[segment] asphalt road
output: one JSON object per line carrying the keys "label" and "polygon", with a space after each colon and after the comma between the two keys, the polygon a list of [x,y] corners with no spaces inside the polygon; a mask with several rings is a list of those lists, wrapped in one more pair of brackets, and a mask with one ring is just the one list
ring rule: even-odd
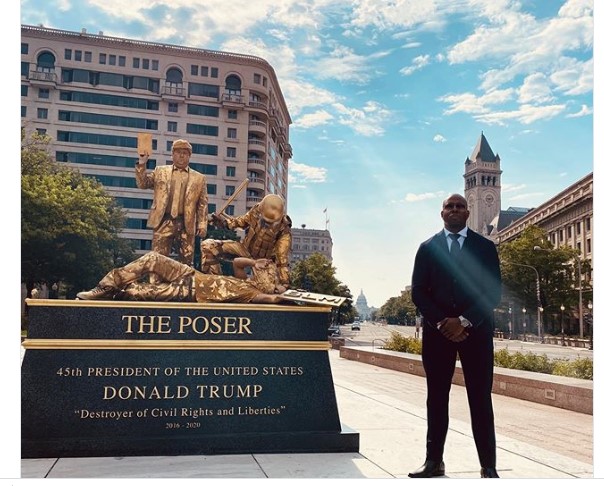
{"label": "asphalt road", "polygon": [[[416,336],[416,328],[413,326],[407,326],[385,325],[367,321],[362,323],[360,331],[351,331],[350,324],[341,326],[341,336],[346,338],[346,346],[374,346],[378,348],[383,346],[385,341],[390,338],[392,332],[397,332],[405,336]],[[551,359],[562,359],[573,360],[579,358],[587,357],[593,359],[593,351],[587,348],[583,348],[548,344],[544,344],[537,342],[525,342],[521,340],[516,340],[500,339],[496,338],[494,342],[496,350],[506,348],[512,353],[516,352],[531,353],[538,355],[545,355]]]}

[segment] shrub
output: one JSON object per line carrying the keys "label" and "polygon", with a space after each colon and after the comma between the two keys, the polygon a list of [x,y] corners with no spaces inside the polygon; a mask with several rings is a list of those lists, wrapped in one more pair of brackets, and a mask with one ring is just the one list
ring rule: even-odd
{"label": "shrub", "polygon": [[406,337],[395,331],[392,333],[390,338],[384,343],[383,349],[395,351],[404,352],[415,354],[421,354],[421,340],[417,338],[411,337]]}
{"label": "shrub", "polygon": [[[539,355],[530,352],[526,353],[516,352],[512,353],[506,348],[498,350],[494,352],[494,365],[498,367],[550,374],[590,380],[593,380],[593,360],[589,358],[579,358],[575,360],[553,359],[549,359],[545,354]],[[421,354],[421,340],[413,337],[406,337],[397,332],[393,332],[388,340],[384,344],[383,349],[416,354]]]}

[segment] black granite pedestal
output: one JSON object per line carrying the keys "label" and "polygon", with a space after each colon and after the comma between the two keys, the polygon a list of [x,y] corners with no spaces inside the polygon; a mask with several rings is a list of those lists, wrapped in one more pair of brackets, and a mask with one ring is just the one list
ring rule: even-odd
{"label": "black granite pedestal", "polygon": [[258,453],[327,452],[359,452],[359,434],[341,427],[329,361],[327,333],[329,308],[304,306],[275,306],[263,305],[65,301],[57,300],[28,300],[29,329],[22,369],[22,458]]}

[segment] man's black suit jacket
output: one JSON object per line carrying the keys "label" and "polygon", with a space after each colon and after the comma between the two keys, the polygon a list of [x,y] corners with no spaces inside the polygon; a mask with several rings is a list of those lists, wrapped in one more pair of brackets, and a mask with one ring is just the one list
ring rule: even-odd
{"label": "man's black suit jacket", "polygon": [[437,323],[446,317],[465,317],[471,322],[473,331],[479,329],[492,331],[494,324],[493,309],[499,304],[501,297],[501,277],[499,260],[496,248],[493,242],[469,229],[458,260],[454,261],[450,256],[444,230],[422,243],[417,251],[412,278],[412,300],[424,318],[424,326],[436,328]]}

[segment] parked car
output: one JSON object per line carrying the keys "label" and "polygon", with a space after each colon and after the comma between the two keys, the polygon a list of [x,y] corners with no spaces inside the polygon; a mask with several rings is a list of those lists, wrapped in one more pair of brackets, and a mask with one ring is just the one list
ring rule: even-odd
{"label": "parked car", "polygon": [[328,336],[340,336],[341,332],[340,327],[337,325],[333,324],[329,326],[328,331]]}
{"label": "parked car", "polygon": [[360,321],[356,321],[352,323],[351,328],[352,331],[360,331],[361,329],[361,325]]}

